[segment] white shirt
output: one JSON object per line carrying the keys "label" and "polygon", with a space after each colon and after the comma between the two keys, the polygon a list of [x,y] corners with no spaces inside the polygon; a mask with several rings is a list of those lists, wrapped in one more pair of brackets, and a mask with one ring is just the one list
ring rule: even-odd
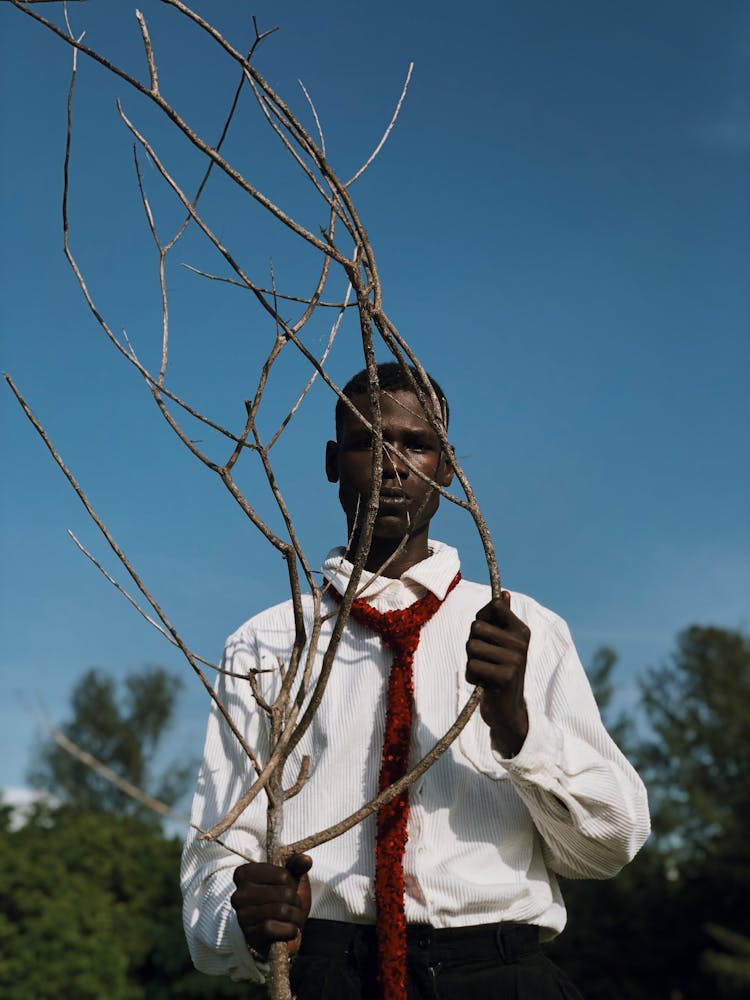
{"label": "white shirt", "polygon": [[[605,878],[616,874],[642,845],[649,833],[647,798],[642,782],[607,734],[565,622],[527,596],[511,592],[511,608],[531,629],[524,690],[530,726],[518,755],[505,760],[492,750],[488,729],[477,711],[456,741],[410,790],[409,837],[405,857],[407,921],[446,927],[505,921],[537,924],[545,940],[564,928],[565,909],[555,876]],[[288,844],[347,817],[376,794],[385,721],[386,690],[392,655],[375,632],[349,619],[319,712],[287,764],[284,785],[295,782],[303,754],[311,757],[310,777],[301,792],[285,804],[283,838]],[[464,678],[468,633],[477,611],[491,599],[490,587],[462,580],[423,629],[414,661],[415,715],[411,760],[421,759],[453,722],[473,690]],[[185,929],[194,964],[202,971],[242,979],[259,977],[230,903],[237,857],[217,844],[200,840],[194,831],[187,837],[182,866]],[[374,924],[375,816],[343,835],[311,851],[312,917]],[[191,820],[205,830],[219,821],[254,780],[252,767],[216,709],[212,708]],[[223,664],[236,675],[255,668],[263,697],[272,697],[295,638],[291,601],[253,617],[227,640]],[[429,590],[442,600],[460,565],[456,550],[430,541],[430,556],[395,580],[363,574],[364,595],[378,611],[405,608]],[[220,674],[215,689],[263,763],[269,755],[265,716],[256,707],[247,681]],[[261,861],[264,857],[265,796],[260,794],[223,838],[228,844]],[[323,573],[343,593],[352,569],[339,548],[326,559]],[[323,626],[315,665],[319,667],[336,615]],[[312,599],[302,599],[309,636],[312,622]],[[335,611],[334,599],[324,596],[324,611]]]}

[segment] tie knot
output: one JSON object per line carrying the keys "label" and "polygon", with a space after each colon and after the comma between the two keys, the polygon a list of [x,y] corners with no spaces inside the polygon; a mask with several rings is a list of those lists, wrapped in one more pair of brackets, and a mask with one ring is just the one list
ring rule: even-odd
{"label": "tie knot", "polygon": [[[439,609],[444,600],[430,592],[406,608],[380,612],[363,599],[356,599],[351,605],[351,616],[360,623],[365,625],[379,634],[385,643],[395,654],[409,657],[413,656],[419,643],[420,633],[423,626]],[[445,597],[452,591],[462,578],[458,572],[447,589]],[[333,595],[339,602],[341,597],[334,588]]]}
{"label": "tie knot", "polygon": [[404,609],[379,612],[364,600],[356,600],[352,606],[352,616],[361,623],[366,625],[381,636],[384,642],[397,654],[413,654],[417,647],[422,626],[429,620],[441,604],[440,600],[431,593]]}

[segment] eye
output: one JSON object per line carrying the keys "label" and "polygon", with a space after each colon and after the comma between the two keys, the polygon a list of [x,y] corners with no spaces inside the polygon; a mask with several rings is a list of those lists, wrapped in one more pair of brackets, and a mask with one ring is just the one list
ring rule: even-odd
{"label": "eye", "polygon": [[372,436],[368,433],[359,434],[351,436],[348,442],[348,446],[349,450],[370,450],[372,445]]}
{"label": "eye", "polygon": [[408,450],[419,453],[424,453],[432,450],[433,446],[430,440],[421,436],[416,436],[414,437],[410,437],[405,440],[405,445]]}

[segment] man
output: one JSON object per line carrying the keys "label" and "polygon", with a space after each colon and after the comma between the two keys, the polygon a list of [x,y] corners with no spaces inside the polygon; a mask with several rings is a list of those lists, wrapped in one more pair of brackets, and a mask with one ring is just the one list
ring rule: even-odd
{"label": "man", "polygon": [[[190,834],[182,861],[186,932],[195,964],[205,972],[258,980],[271,942],[289,941],[295,997],[308,998],[525,998],[579,997],[577,991],[539,950],[539,943],[563,930],[565,910],[555,876],[602,878],[613,876],[636,853],[649,833],[644,785],[605,732],[565,622],[527,596],[503,591],[502,600],[492,600],[489,587],[461,580],[457,551],[429,538],[429,525],[439,505],[438,487],[448,487],[454,472],[406,373],[395,363],[378,366],[384,450],[380,500],[357,602],[345,629],[325,695],[315,720],[293,755],[284,783],[292,785],[304,755],[311,757],[310,775],[302,790],[285,804],[283,841],[290,844],[349,815],[429,750],[452,723],[476,684],[482,685],[481,707],[446,753],[398,800],[347,833],[277,868],[264,863],[265,807],[260,795],[224,836],[225,845],[259,861],[242,864],[225,848]],[[268,752],[267,724],[242,677],[255,670],[262,698],[273,697],[296,635],[289,601],[252,619],[228,640],[217,690],[240,730],[264,761]],[[327,443],[326,475],[338,488],[353,553],[371,488],[372,436],[366,425],[339,400],[336,410],[336,440]],[[211,715],[192,821],[204,830],[216,823],[254,780],[247,758],[216,710]],[[346,551],[337,548],[324,562],[326,620],[319,643],[321,659],[352,570]],[[358,412],[370,420],[367,372],[358,373],[343,390]],[[439,385],[431,382],[445,424],[448,407]],[[304,605],[310,635],[311,604]]]}

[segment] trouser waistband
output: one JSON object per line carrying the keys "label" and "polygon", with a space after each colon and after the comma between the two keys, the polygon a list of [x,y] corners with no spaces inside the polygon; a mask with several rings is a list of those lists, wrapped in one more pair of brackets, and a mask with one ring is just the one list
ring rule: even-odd
{"label": "trouser waistband", "polygon": [[[407,949],[426,955],[429,965],[454,960],[499,959],[507,964],[516,961],[523,955],[535,952],[539,949],[539,928],[533,925],[510,923],[497,923],[448,928],[437,928],[424,924],[407,924]],[[375,926],[309,918],[303,930],[300,954],[334,957],[352,956],[363,950],[375,949],[376,944]]]}

